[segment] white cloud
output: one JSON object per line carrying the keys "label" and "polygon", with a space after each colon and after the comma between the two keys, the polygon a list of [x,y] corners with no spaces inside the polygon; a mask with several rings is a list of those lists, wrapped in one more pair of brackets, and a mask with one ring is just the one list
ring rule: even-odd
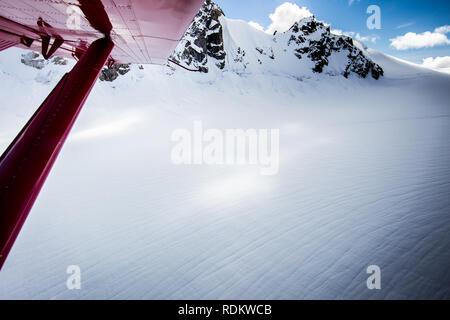
{"label": "white cloud", "polygon": [[312,16],[312,13],[305,7],[300,7],[295,4],[288,2],[286,2],[281,5],[277,7],[273,13],[269,15],[269,16],[272,21],[271,25],[267,28],[266,33],[272,34],[276,31],[280,32],[284,32],[288,30],[294,23],[306,17]]}
{"label": "white cloud", "polygon": [[358,41],[363,42],[367,42],[376,43],[378,37],[374,36],[362,36],[358,33],[356,33],[355,38]]}
{"label": "white cloud", "polygon": [[423,59],[423,61],[422,66],[439,71],[443,72],[450,73],[450,56],[445,56],[443,57],[437,57],[435,58],[431,57]]}
{"label": "white cloud", "polygon": [[450,32],[450,25],[444,25],[446,26],[442,26],[435,29],[436,34],[437,33],[440,33],[445,34]]}
{"label": "white cloud", "polygon": [[360,0],[348,0],[349,7],[350,6],[355,2],[355,1],[360,2]]}
{"label": "white cloud", "polygon": [[410,23],[405,23],[397,26],[396,29],[400,29],[405,28],[411,26],[415,24],[415,22],[408,22]]}
{"label": "white cloud", "polygon": [[264,32],[264,28],[258,23],[253,21],[248,22],[249,25],[256,29]]}
{"label": "white cloud", "polygon": [[409,32],[401,36],[391,39],[391,46],[398,50],[403,50],[425,48],[430,48],[436,46],[442,45],[446,45],[450,44],[450,41],[445,34],[450,32],[450,26],[446,25],[435,29],[433,32],[428,31],[418,34],[413,32]]}

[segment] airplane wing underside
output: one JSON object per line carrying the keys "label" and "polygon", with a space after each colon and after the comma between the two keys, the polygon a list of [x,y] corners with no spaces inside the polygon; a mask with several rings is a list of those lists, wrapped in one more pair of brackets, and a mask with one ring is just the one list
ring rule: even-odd
{"label": "airplane wing underside", "polygon": [[45,57],[54,54],[65,57],[80,56],[85,52],[91,43],[105,35],[109,35],[114,43],[114,48],[111,54],[112,62],[121,63],[164,64],[169,56],[176,46],[204,0],[0,0],[0,51],[15,46],[42,52]]}

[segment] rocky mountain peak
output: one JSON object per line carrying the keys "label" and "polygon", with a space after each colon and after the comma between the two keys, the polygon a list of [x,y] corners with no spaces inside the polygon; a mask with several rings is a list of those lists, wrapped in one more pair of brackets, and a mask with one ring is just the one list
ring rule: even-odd
{"label": "rocky mountain peak", "polygon": [[210,0],[206,0],[200,10],[187,30],[182,40],[171,57],[175,61],[180,62],[192,68],[196,68],[204,72],[208,72],[208,62],[212,62],[217,68],[222,69],[225,67],[225,61],[226,53],[224,49],[223,32],[223,28],[219,20],[224,14],[221,8],[216,4]]}
{"label": "rocky mountain peak", "polygon": [[302,19],[297,22],[295,22],[292,26],[287,32],[298,33],[302,33],[305,35],[309,35],[320,30],[324,31],[326,30],[330,31],[329,27],[325,27],[325,25],[321,22],[317,21],[315,17],[314,16],[310,16]]}
{"label": "rocky mountain peak", "polygon": [[313,71],[317,73],[322,73],[325,67],[329,65],[330,56],[343,52],[346,54],[347,60],[344,71],[342,75],[347,78],[352,72],[365,79],[369,74],[375,79],[379,79],[384,73],[383,69],[365,56],[362,50],[356,45],[351,37],[332,34],[330,28],[322,22],[316,20],[314,16],[303,19],[295,23],[285,34],[290,37],[286,45],[295,47],[294,54],[300,59],[304,58],[305,56],[315,63]]}

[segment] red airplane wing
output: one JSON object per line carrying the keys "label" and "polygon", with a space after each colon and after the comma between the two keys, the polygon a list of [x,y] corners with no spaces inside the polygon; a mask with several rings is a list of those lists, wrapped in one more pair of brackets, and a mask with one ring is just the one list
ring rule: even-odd
{"label": "red airplane wing", "polygon": [[28,48],[51,55],[55,49],[58,56],[70,57],[85,52],[92,42],[106,35],[110,36],[115,45],[111,55],[114,62],[151,64],[164,64],[185,32],[204,0],[0,0],[0,51],[13,46]]}

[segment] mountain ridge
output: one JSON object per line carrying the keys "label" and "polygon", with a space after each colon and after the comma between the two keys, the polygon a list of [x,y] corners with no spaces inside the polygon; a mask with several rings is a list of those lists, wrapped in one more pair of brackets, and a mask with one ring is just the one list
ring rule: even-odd
{"label": "mountain ridge", "polygon": [[[377,80],[385,74],[382,67],[373,61],[363,45],[348,36],[332,34],[329,26],[312,16],[304,18],[296,22],[285,32],[274,32],[273,36],[254,28],[244,21],[227,18],[223,10],[217,4],[210,0],[206,0],[188,28],[170,58],[177,63],[190,69],[194,69],[202,73],[231,72],[241,75],[252,73],[281,75],[296,78],[301,80],[316,77],[320,75],[366,78],[370,77]],[[109,68],[105,67],[100,74],[100,80],[111,82],[130,71],[130,64],[118,64]],[[29,53],[22,56],[22,63],[40,69],[52,61],[46,61],[37,53]]]}
{"label": "mountain ridge", "polygon": [[[177,47],[171,58],[179,63],[206,73],[216,69],[244,72],[250,64],[265,65],[265,57],[269,58],[275,66],[269,66],[268,69],[275,69],[284,62],[283,52],[289,52],[291,58],[293,54],[299,61],[288,59],[291,66],[297,64],[310,64],[312,73],[324,73],[330,75],[341,75],[347,78],[353,74],[363,78],[370,76],[375,79],[379,79],[384,73],[383,69],[364,54],[363,48],[349,36],[331,34],[330,27],[319,21],[313,16],[302,19],[294,23],[287,32],[275,32],[272,36],[255,29],[246,23],[244,24],[226,17],[224,12],[217,4],[210,0],[206,0]],[[233,33],[252,33],[253,38],[265,38],[263,48],[259,46],[253,47],[244,41],[226,42],[226,33],[230,32],[230,24],[237,24],[241,30]],[[299,75],[304,75],[307,68],[301,68]],[[336,57],[341,55],[338,62],[333,61]],[[250,51],[253,57],[247,58]],[[241,64],[241,68],[235,67]]]}

